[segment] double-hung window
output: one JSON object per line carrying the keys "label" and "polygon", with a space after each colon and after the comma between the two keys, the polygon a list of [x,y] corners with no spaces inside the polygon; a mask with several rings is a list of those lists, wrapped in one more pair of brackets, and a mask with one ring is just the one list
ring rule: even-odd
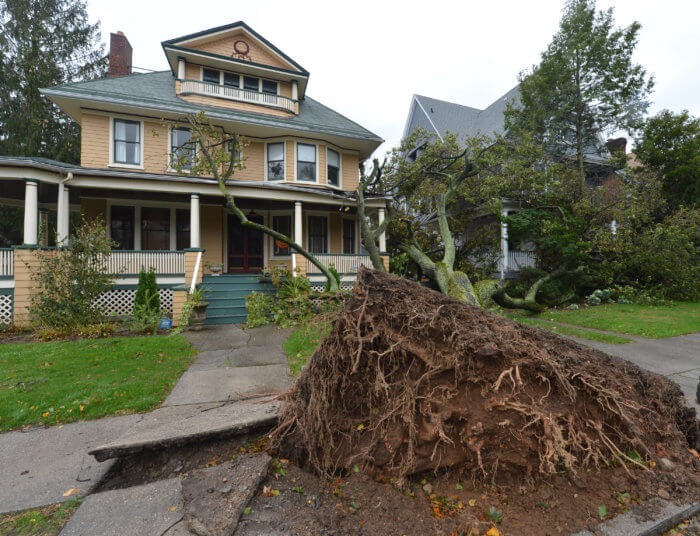
{"label": "double-hung window", "polygon": [[239,88],[240,86],[240,76],[237,74],[227,72],[223,72],[223,82],[224,86]]}
{"label": "double-hung window", "polygon": [[343,221],[342,233],[343,239],[343,254],[355,254],[355,221],[350,219],[344,218]]}
{"label": "double-hung window", "polygon": [[[289,237],[291,235],[292,225],[292,215],[275,215],[273,218],[273,229]],[[291,253],[289,245],[277,238],[274,238],[274,246],[273,250],[274,256],[287,256]]]}
{"label": "double-hung window", "polygon": [[297,143],[297,180],[316,182],[316,146],[307,144]]}
{"label": "double-hung window", "polygon": [[139,121],[135,121],[120,119],[114,119],[114,129],[113,138],[114,142],[113,153],[113,162],[120,164],[137,165],[141,165],[141,134],[140,129],[141,125]]}
{"label": "double-hung window", "polygon": [[262,92],[266,94],[269,94],[276,95],[278,91],[278,86],[277,82],[268,80],[262,80]]}
{"label": "double-hung window", "polygon": [[277,143],[269,143],[267,146],[267,180],[285,180],[284,142],[279,142]]}
{"label": "double-hung window", "polygon": [[170,250],[170,209],[166,208],[150,208],[143,207],[141,210],[141,245],[143,250]]}
{"label": "double-hung window", "polygon": [[134,250],[134,231],[135,211],[133,206],[118,206],[114,205],[110,207],[110,237],[116,244],[114,249],[121,250]]}
{"label": "double-hung window", "polygon": [[313,253],[328,253],[328,220],[326,216],[309,216],[308,219],[308,241],[309,251]]}
{"label": "double-hung window", "polygon": [[335,186],[339,186],[340,176],[340,153],[332,149],[328,149],[327,154],[327,180],[328,184]]}
{"label": "double-hung window", "polygon": [[211,69],[204,68],[202,71],[202,78],[204,82],[216,84],[220,84],[220,71]]}
{"label": "double-hung window", "polygon": [[193,163],[194,153],[194,147],[191,141],[192,136],[189,128],[185,127],[176,127],[171,130],[171,167],[179,166],[183,169],[190,169]]}
{"label": "double-hung window", "polygon": [[243,81],[244,89],[257,92],[259,91],[259,79],[254,77],[243,76]]}

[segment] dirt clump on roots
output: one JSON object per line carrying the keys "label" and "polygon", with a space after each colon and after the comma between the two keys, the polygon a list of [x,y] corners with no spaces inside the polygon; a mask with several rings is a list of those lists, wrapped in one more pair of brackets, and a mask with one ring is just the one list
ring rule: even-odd
{"label": "dirt clump on roots", "polygon": [[563,471],[572,476],[593,468],[621,466],[629,476],[657,471],[660,458],[668,458],[682,472],[697,463],[688,448],[697,448],[697,423],[694,410],[684,407],[680,389],[665,378],[543,330],[526,326],[386,273],[361,268],[354,291],[335,320],[331,332],[312,357],[293,389],[286,396],[276,430],[271,433],[273,450],[318,474],[338,476],[358,469],[398,480],[427,471],[465,475],[491,483],[522,485]]}

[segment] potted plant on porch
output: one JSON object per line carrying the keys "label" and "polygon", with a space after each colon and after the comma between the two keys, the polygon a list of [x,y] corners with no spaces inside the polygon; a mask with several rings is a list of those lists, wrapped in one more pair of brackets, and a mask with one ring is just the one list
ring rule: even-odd
{"label": "potted plant on porch", "polygon": [[206,261],[205,266],[211,272],[213,276],[220,276],[223,271],[223,264],[221,263],[213,263],[207,262]]}
{"label": "potted plant on porch", "polygon": [[200,287],[195,287],[190,293],[190,300],[192,304],[192,310],[190,318],[190,329],[195,330],[201,330],[206,316],[206,310],[210,302],[203,301],[203,289]]}

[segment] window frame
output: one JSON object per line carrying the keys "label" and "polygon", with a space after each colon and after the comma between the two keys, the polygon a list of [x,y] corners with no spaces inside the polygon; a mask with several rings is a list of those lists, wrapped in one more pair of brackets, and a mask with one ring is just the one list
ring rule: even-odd
{"label": "window frame", "polygon": [[[306,218],[306,247],[309,252],[315,254],[330,254],[331,245],[330,242],[330,215],[327,213],[317,213],[313,212],[309,213],[307,211]],[[327,251],[321,252],[311,251],[311,228],[310,219],[315,217],[325,219],[326,224],[325,227],[326,240],[325,249]]]}
{"label": "window frame", "polygon": [[[287,180],[286,165],[286,141],[282,140],[283,141],[270,141],[265,143],[265,170],[264,168],[265,181],[276,182],[282,182]],[[269,145],[280,144],[282,145],[282,155],[283,157],[282,161],[283,178],[269,178],[269,164],[271,161],[269,159]],[[279,160],[273,160],[272,162],[279,162]]]}
{"label": "window frame", "polygon": [[219,69],[215,69],[202,66],[201,68],[200,75],[200,80],[205,83],[208,83],[215,84],[216,82],[205,80],[205,74],[204,76],[205,71],[218,72],[218,85],[222,85],[222,79],[223,75],[221,70]]}
{"label": "window frame", "polygon": [[[144,135],[144,121],[121,116],[109,116],[109,167],[117,167],[131,169],[144,169]],[[124,163],[115,160],[115,145],[117,141],[115,138],[115,129],[117,121],[135,123],[139,125],[139,157],[140,161],[138,164]],[[123,142],[126,143],[135,143],[133,142]]]}
{"label": "window frame", "polygon": [[[290,223],[289,230],[289,234],[290,238],[294,239],[293,235],[294,229],[294,214],[290,211],[285,211],[281,212],[270,212],[270,222],[272,229],[277,230],[275,226],[275,218],[289,218]],[[270,247],[270,257],[276,259],[288,259],[292,257],[293,252],[292,248],[288,246],[288,254],[279,254],[275,252],[275,238],[271,236],[270,239],[271,242]]]}
{"label": "window frame", "polygon": [[[168,144],[169,148],[168,155],[168,171],[177,172],[177,170],[172,167],[173,155],[173,130],[187,130],[191,133],[191,128],[184,126],[179,126],[173,127],[171,126],[168,130]],[[189,172],[193,163],[190,163],[190,166],[186,168],[183,167],[182,172]],[[193,148],[192,159],[195,155],[197,153],[196,148]]]}
{"label": "window frame", "polygon": [[[341,220],[341,245],[342,253],[348,255],[353,255],[357,254],[357,222],[356,218],[344,217]],[[352,241],[353,239],[353,245],[352,250],[349,254],[345,250],[345,222],[350,222],[353,230]]]}
{"label": "window frame", "polygon": [[[295,142],[294,167],[294,177],[296,182],[313,183],[319,183],[319,157],[318,144],[307,143],[303,142]],[[314,179],[299,179],[299,162],[312,163],[308,161],[299,161],[299,146],[301,145],[310,147],[314,147],[315,155],[314,167],[315,169],[315,175]]]}
{"label": "window frame", "polygon": [[[267,79],[260,79],[260,92],[269,95],[279,95],[279,82],[275,80]],[[275,93],[267,92],[264,89],[265,82],[275,84]]]}
{"label": "window frame", "polygon": [[[222,71],[221,77],[220,80],[220,85],[222,85],[226,87],[237,89],[241,89],[241,75],[238,73],[236,73],[228,71]],[[238,84],[237,86],[231,85],[229,85],[225,83],[226,75],[230,75],[238,79]]]}
{"label": "window frame", "polygon": [[114,208],[123,209],[130,209],[131,215],[131,235],[130,240],[131,248],[121,248],[122,243],[118,243],[118,247],[112,248],[116,251],[136,251],[136,226],[137,220],[136,207],[132,205],[116,203],[109,205],[109,218],[107,228],[108,226],[110,240],[114,240],[113,235],[113,224],[112,224]]}
{"label": "window frame", "polygon": [[[336,149],[326,146],[326,184],[330,187],[335,188],[342,189],[342,153]],[[329,174],[328,172],[330,167],[328,156],[331,151],[338,154],[338,184],[334,184],[330,183],[329,178]]]}
{"label": "window frame", "polygon": [[[255,91],[259,93],[261,92],[261,80],[259,77],[242,75],[241,80],[241,85],[240,89],[244,91]],[[251,80],[255,79],[257,83],[256,85],[256,89],[253,89],[245,87],[246,78],[247,79]]]}

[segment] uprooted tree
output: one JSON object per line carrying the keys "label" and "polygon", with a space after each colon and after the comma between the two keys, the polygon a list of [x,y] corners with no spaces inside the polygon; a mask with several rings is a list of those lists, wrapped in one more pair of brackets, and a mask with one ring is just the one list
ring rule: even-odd
{"label": "uprooted tree", "polygon": [[[331,271],[303,246],[284,234],[263,224],[250,220],[245,213],[236,203],[236,199],[227,186],[236,171],[245,168],[245,160],[241,155],[247,141],[235,132],[229,132],[224,128],[213,124],[202,111],[198,114],[190,114],[186,116],[185,121],[189,128],[190,136],[176,147],[170,163],[171,167],[179,171],[185,170],[192,176],[211,176],[216,180],[220,191],[226,201],[227,206],[239,220],[242,226],[257,230],[289,245],[291,249],[302,255],[317,267],[327,279],[327,287],[330,292],[337,292],[340,287],[337,279]],[[168,124],[169,128],[175,128],[179,125]]]}
{"label": "uprooted tree", "polygon": [[381,257],[378,245],[379,237],[386,231],[391,220],[390,217],[381,222],[377,221],[375,225],[370,219],[366,211],[366,195],[371,194],[385,195],[390,189],[386,183],[384,169],[385,163],[380,164],[378,159],[374,159],[372,168],[367,173],[364,164],[360,164],[360,178],[356,194],[358,220],[360,222],[362,242],[370,257],[374,269],[386,272],[386,267]]}

